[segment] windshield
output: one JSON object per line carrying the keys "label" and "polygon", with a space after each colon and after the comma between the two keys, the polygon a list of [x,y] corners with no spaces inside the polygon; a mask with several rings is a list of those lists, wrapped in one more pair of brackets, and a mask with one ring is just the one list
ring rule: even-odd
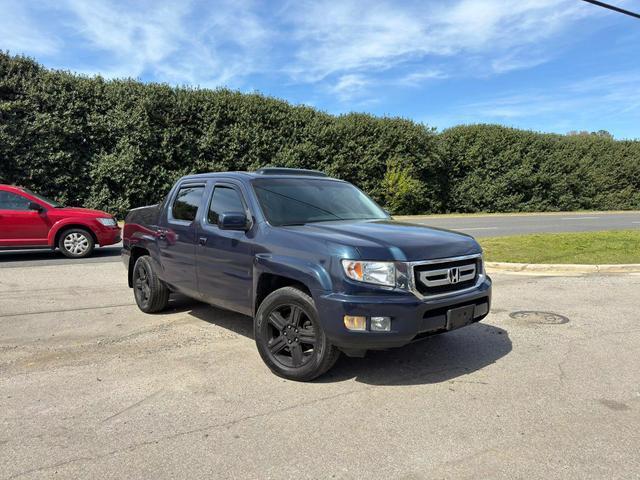
{"label": "windshield", "polygon": [[270,224],[275,226],[298,225],[316,222],[343,220],[388,219],[388,215],[372,200],[362,192],[351,184],[333,180],[323,179],[295,178],[277,179],[259,179],[254,181],[253,185],[261,207]]}
{"label": "windshield", "polygon": [[63,205],[53,200],[49,199],[30,190],[29,189],[23,188],[22,190],[31,195],[55,208],[61,208],[64,206]]}

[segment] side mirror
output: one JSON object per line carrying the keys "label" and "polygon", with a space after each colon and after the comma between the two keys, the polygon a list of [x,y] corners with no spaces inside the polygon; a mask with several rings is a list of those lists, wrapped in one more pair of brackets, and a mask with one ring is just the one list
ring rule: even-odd
{"label": "side mirror", "polygon": [[227,212],[219,214],[218,222],[218,228],[225,230],[238,230],[245,231],[249,229],[249,223],[246,214],[243,212]]}
{"label": "side mirror", "polygon": [[39,204],[35,202],[30,202],[28,206],[28,209],[40,213],[44,211],[43,207]]}

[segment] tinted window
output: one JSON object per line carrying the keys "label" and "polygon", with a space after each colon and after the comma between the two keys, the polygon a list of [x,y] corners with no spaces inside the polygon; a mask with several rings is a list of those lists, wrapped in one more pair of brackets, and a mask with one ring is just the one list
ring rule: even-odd
{"label": "tinted window", "polygon": [[172,210],[172,216],[174,220],[192,221],[194,220],[203,195],[204,187],[202,186],[196,186],[192,187],[184,187],[180,188],[173,205]]}
{"label": "tinted window", "polygon": [[54,207],[55,207],[59,208],[63,206],[60,203],[43,196],[23,187],[24,191],[44,202]]}
{"label": "tinted window", "polygon": [[291,225],[325,221],[373,219],[385,219],[389,216],[372,200],[351,184],[334,180],[312,179],[284,179],[260,179],[253,182],[254,188],[265,215],[272,225]]}
{"label": "tinted window", "polygon": [[26,198],[20,195],[5,191],[0,191],[0,210],[28,210],[28,208],[30,201]]}
{"label": "tinted window", "polygon": [[208,216],[208,222],[212,224],[217,224],[218,222],[219,214],[230,212],[245,212],[245,209],[238,191],[230,187],[221,186],[217,186],[214,190]]}

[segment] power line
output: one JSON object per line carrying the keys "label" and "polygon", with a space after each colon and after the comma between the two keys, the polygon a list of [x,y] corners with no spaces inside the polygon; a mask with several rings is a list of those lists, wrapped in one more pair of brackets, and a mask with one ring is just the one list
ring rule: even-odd
{"label": "power line", "polygon": [[596,0],[581,0],[588,3],[618,12],[627,15],[631,16],[635,18],[640,19],[640,14],[612,5]]}

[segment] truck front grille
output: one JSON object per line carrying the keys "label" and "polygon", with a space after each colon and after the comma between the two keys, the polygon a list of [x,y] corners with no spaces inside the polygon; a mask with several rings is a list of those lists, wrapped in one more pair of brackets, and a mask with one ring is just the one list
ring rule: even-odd
{"label": "truck front grille", "polygon": [[474,258],[452,259],[444,259],[436,261],[432,261],[416,264],[413,268],[414,286],[419,293],[424,296],[452,293],[469,288],[475,285],[482,270],[482,258],[479,256]]}

